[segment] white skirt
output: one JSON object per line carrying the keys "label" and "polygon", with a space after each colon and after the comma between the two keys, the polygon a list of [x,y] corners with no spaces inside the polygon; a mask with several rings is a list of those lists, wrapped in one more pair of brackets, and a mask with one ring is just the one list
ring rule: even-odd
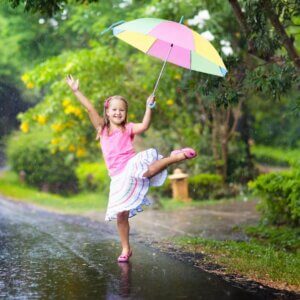
{"label": "white skirt", "polygon": [[142,206],[151,204],[146,195],[150,186],[161,186],[167,177],[167,170],[165,169],[151,178],[143,177],[143,174],[148,171],[148,166],[157,160],[163,158],[156,149],[152,148],[138,153],[128,161],[125,167],[121,173],[111,177],[110,189],[108,205],[105,220],[109,221],[117,218],[117,214],[124,211],[129,211],[129,218],[134,216],[139,212],[143,211]]}

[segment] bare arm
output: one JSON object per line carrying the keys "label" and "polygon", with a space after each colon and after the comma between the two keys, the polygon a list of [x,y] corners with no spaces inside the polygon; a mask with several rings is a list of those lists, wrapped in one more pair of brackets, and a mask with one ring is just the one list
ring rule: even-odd
{"label": "bare arm", "polygon": [[98,113],[91,103],[82,93],[79,89],[79,80],[74,80],[72,76],[68,75],[66,79],[66,81],[69,86],[72,90],[77,99],[78,99],[83,106],[87,109],[89,116],[90,119],[93,125],[98,132],[103,126],[104,122],[102,117],[100,117]]}
{"label": "bare arm", "polygon": [[147,104],[146,109],[142,123],[135,123],[133,126],[133,134],[139,134],[147,130],[151,124],[152,110],[149,106],[149,104],[153,104],[155,101],[155,97],[152,95],[150,95],[147,100]]}

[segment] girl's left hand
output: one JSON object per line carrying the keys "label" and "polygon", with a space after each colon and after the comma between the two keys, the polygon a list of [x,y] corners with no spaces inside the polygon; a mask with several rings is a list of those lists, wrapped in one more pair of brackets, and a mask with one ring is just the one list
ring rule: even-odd
{"label": "girl's left hand", "polygon": [[148,97],[147,102],[147,107],[149,104],[153,104],[155,101],[155,96],[152,94]]}

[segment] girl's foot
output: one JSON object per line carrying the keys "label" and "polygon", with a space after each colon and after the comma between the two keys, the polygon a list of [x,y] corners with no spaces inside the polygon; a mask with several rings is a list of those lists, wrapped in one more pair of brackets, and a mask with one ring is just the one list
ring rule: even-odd
{"label": "girl's foot", "polygon": [[129,259],[132,255],[132,250],[131,250],[127,253],[129,254],[121,254],[118,258],[118,262],[129,262]]}
{"label": "girl's foot", "polygon": [[184,149],[176,150],[172,151],[170,155],[171,156],[181,154],[184,154],[182,155],[181,156],[183,161],[183,159],[189,159],[193,158],[197,156],[197,154],[195,150],[191,148],[182,148]]}

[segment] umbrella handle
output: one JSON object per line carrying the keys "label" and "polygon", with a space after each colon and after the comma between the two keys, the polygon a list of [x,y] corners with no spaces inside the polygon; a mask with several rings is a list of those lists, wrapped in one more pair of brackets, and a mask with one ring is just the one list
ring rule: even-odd
{"label": "umbrella handle", "polygon": [[169,51],[163,65],[158,78],[155,85],[154,89],[152,93],[153,96],[155,96],[155,93],[159,83],[161,77],[165,67],[167,61],[171,51],[173,47],[173,44],[171,44]]}

